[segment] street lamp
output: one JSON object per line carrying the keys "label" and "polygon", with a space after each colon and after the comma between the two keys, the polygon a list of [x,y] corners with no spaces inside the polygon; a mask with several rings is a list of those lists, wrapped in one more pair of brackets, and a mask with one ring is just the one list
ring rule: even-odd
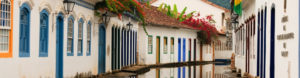
{"label": "street lamp", "polygon": [[131,29],[133,25],[133,23],[132,25],[130,21],[127,25],[130,31]]}
{"label": "street lamp", "polygon": [[73,11],[74,5],[75,5],[75,1],[73,0],[65,0],[63,1],[64,7],[64,8],[67,13],[68,14]]}
{"label": "street lamp", "polygon": [[238,14],[234,13],[233,12],[231,16],[232,18],[231,22],[233,26],[233,29],[236,29],[236,25],[237,26],[239,22],[237,20],[239,16]]}
{"label": "street lamp", "polygon": [[103,14],[102,13],[102,18],[101,18],[103,23],[106,25],[107,25],[110,19],[110,18],[107,11]]}

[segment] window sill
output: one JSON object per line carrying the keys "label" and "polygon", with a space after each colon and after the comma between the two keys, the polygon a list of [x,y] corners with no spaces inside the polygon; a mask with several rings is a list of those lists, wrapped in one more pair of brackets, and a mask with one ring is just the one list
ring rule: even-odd
{"label": "window sill", "polygon": [[67,53],[67,56],[74,56],[74,54],[72,53]]}
{"label": "window sill", "polygon": [[48,53],[41,53],[40,51],[39,57],[48,57]]}
{"label": "window sill", "polygon": [[77,53],[77,56],[83,56],[83,54],[81,53]]}
{"label": "window sill", "polygon": [[26,53],[20,52],[19,57],[30,57],[30,53]]}

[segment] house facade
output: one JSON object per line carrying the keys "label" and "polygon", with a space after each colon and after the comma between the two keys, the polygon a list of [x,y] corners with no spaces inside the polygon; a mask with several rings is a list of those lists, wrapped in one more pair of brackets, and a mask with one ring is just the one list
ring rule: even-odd
{"label": "house facade", "polygon": [[[127,66],[136,64],[136,57],[133,57],[136,55],[137,27],[137,22],[124,15],[122,20],[120,20],[116,17],[110,17],[110,22],[105,24],[97,20],[102,19],[94,15],[95,6],[98,0],[76,0],[73,12],[67,13],[64,7],[63,0],[1,0],[1,18],[0,35],[1,33],[0,42],[0,77],[9,78],[40,78],[38,77],[54,78],[73,77],[81,73],[86,73],[94,75],[118,69],[122,66]],[[125,25],[130,22],[134,25],[130,28]],[[123,52],[128,55],[121,56]],[[127,46],[125,51],[125,46]],[[119,54],[119,57],[116,55]]]}
{"label": "house facade", "polygon": [[[197,38],[197,34],[198,30],[194,30],[194,29],[186,25],[182,25],[180,22],[175,19],[170,17],[163,13],[158,11],[156,7],[163,3],[168,5],[172,5],[176,4],[179,11],[184,9],[186,7],[188,8],[187,13],[194,11],[198,12],[203,16],[210,15],[214,15],[214,19],[216,20],[216,29],[221,30],[223,26],[226,26],[224,21],[229,12],[221,8],[216,7],[216,5],[212,5],[206,2],[210,1],[204,0],[191,0],[187,1],[177,0],[158,0],[151,5],[156,6],[149,9],[145,9],[146,14],[145,18],[147,23],[146,28],[147,32],[143,32],[144,28],[140,25],[139,29],[138,38],[138,42],[139,64],[158,64],[178,62],[204,61],[215,61],[215,49],[216,44],[213,43],[209,44],[202,44]],[[138,76],[144,78],[154,78],[152,77],[161,78],[187,78],[191,77],[198,78],[211,78],[215,77],[214,71],[216,66],[211,64],[210,65],[196,66],[191,66],[175,68],[165,69],[158,69],[152,70],[148,73]],[[208,9],[212,10],[214,11],[209,11]]]}
{"label": "house facade", "polygon": [[279,1],[273,0],[257,0],[251,1],[243,0],[243,8],[242,15],[237,18],[238,23],[232,25],[235,27],[233,32],[234,34],[233,39],[234,39],[236,59],[235,64],[238,70],[240,70],[243,75],[246,72],[250,74],[251,77],[259,76],[261,78],[298,78],[299,76],[299,34],[299,1],[291,1],[283,0]]}

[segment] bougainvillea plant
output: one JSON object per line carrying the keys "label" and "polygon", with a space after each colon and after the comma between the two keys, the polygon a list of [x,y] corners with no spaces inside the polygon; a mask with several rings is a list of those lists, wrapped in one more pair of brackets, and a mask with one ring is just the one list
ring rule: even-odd
{"label": "bougainvillea plant", "polygon": [[[144,18],[145,14],[142,7],[143,7],[144,4],[139,3],[137,0],[104,0],[104,1],[97,3],[95,7],[96,11],[95,12],[96,16],[102,17],[102,15],[104,11],[108,11],[117,15],[118,15],[119,19],[122,20],[122,17],[123,13],[130,13],[130,14],[135,16],[135,19],[136,17],[138,21],[142,22],[142,24],[144,27],[145,32],[147,33],[146,29],[145,28],[145,20]],[[146,2],[145,5],[147,5]]]}
{"label": "bougainvillea plant", "polygon": [[203,42],[210,43],[213,39],[217,38],[218,32],[216,28],[215,27],[215,20],[213,20],[213,15],[209,15],[203,18],[200,18],[200,13],[196,14],[193,14],[193,16],[183,21],[182,22],[182,23],[192,27],[193,29],[200,30],[197,34],[198,34],[199,41],[200,39]]}
{"label": "bougainvillea plant", "polygon": [[134,14],[135,10],[134,12],[134,9],[137,10],[137,14],[141,21],[144,20],[144,16],[145,14],[142,8],[141,2],[140,4],[138,1],[134,0],[106,0],[102,2],[101,2],[97,5],[96,6],[96,12],[102,11],[105,10],[109,11],[118,15],[121,20],[122,13],[126,12],[124,11]]}
{"label": "bougainvillea plant", "polygon": [[217,32],[218,32],[216,28],[215,27],[215,20],[213,19],[213,15],[209,15],[203,18],[200,17],[200,13],[197,13],[194,11],[187,14],[185,14],[187,7],[185,7],[181,13],[178,13],[177,7],[175,3],[172,11],[171,6],[164,3],[162,3],[158,8],[158,10],[168,15],[169,16],[174,18],[178,20],[182,23],[187,25],[193,28],[193,29],[200,30],[197,34],[198,34],[198,37],[202,42],[209,43],[214,39],[217,38]]}

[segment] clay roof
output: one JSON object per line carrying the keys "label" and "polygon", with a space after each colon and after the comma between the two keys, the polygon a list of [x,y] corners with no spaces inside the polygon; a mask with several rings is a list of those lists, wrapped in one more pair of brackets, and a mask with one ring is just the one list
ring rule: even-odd
{"label": "clay roof", "polygon": [[161,26],[169,27],[180,28],[184,28],[193,29],[193,28],[187,25],[183,24],[179,21],[176,19],[169,16],[168,15],[161,12],[157,10],[157,7],[151,6],[149,7],[144,7],[145,17],[144,16],[145,20],[145,21],[147,24],[151,24]]}

